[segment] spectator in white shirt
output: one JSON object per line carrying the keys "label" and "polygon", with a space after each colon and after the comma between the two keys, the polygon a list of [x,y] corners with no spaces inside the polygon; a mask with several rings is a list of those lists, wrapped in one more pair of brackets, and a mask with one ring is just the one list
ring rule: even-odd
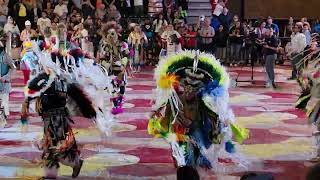
{"label": "spectator in white shirt", "polygon": [[174,30],[173,25],[169,24],[167,27],[167,29],[162,33],[161,37],[162,41],[166,44],[164,44],[166,51],[166,56],[174,54],[180,51],[181,51],[181,36],[178,32]]}
{"label": "spectator in white shirt", "polygon": [[42,35],[43,33],[44,35],[44,31],[46,28],[51,26],[51,21],[47,16],[47,12],[45,11],[42,12],[42,17],[38,19],[37,24],[38,28]]}
{"label": "spectator in white shirt", "polygon": [[168,25],[167,21],[163,18],[163,14],[159,14],[158,17],[159,18],[156,18],[153,22],[154,31],[155,33],[159,33],[161,29],[163,26],[167,26]]}
{"label": "spectator in white shirt", "polygon": [[54,13],[55,14],[61,19],[62,19],[66,18],[67,12],[68,14],[68,9],[66,5],[64,4],[63,0],[59,0],[59,4],[55,6]]}
{"label": "spectator in white shirt", "polygon": [[304,49],[306,48],[307,44],[306,40],[306,36],[302,33],[303,29],[303,27],[301,23],[296,23],[296,24],[293,29],[293,34],[291,38],[291,44],[289,48],[288,56],[290,57],[291,55],[292,63],[292,74],[290,78],[287,79],[289,80],[293,80],[297,78],[297,74],[299,69],[297,66],[297,62],[298,63],[302,60],[303,56]]}

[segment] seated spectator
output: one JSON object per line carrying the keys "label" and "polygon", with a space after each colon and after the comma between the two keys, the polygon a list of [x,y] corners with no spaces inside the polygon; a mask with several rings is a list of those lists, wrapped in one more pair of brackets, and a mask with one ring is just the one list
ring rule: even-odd
{"label": "seated spectator", "polygon": [[183,10],[188,10],[188,1],[186,0],[177,0],[177,4],[182,7]]}
{"label": "seated spectator", "polygon": [[4,27],[5,23],[6,24],[8,12],[8,8],[7,5],[4,0],[0,0],[0,26],[3,27]]}
{"label": "seated spectator", "polygon": [[270,15],[267,19],[266,27],[271,28],[273,29],[274,33],[274,35],[278,37],[279,35],[279,28],[277,24],[273,23],[273,19]]}
{"label": "seated spectator", "polygon": [[185,10],[183,10],[182,6],[179,6],[178,9],[179,14],[180,18],[181,19],[186,20],[186,18],[188,15],[187,16],[187,11]]}
{"label": "seated spectator", "polygon": [[226,61],[226,53],[227,45],[228,33],[227,29],[225,29],[223,25],[220,25],[218,30],[215,35],[216,53],[216,57],[222,62],[224,62],[229,63],[227,62]]}
{"label": "seated spectator", "polygon": [[67,13],[68,13],[68,9],[66,5],[64,4],[63,0],[59,0],[59,2],[55,7],[53,12],[57,17],[58,15],[59,19],[66,19]]}
{"label": "seated spectator", "polygon": [[193,50],[196,48],[196,41],[197,33],[192,25],[189,25],[185,35],[185,45],[186,49]]}

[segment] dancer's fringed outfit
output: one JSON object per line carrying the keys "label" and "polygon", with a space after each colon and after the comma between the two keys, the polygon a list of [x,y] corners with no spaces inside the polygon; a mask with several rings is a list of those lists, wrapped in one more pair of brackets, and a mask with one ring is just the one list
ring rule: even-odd
{"label": "dancer's fringed outfit", "polygon": [[301,94],[296,104],[296,108],[302,109],[306,111],[309,118],[309,122],[315,125],[318,131],[313,134],[315,138],[316,142],[317,149],[317,153],[316,157],[311,160],[320,163],[320,57],[319,50],[316,46],[317,42],[313,42],[310,49],[308,54],[300,61],[302,62],[297,63],[297,69],[299,69],[298,76],[298,82],[302,90]]}
{"label": "dancer's fringed outfit", "polygon": [[[94,118],[97,124],[99,129],[106,133],[107,127],[101,127],[107,124],[104,121],[106,117],[101,107],[97,106],[91,99],[94,99],[92,94],[97,94],[91,91],[91,97],[88,92],[81,90],[84,88],[85,82],[90,81],[88,88],[94,85],[95,87],[90,89],[97,89],[97,87],[101,81],[96,78],[93,80],[83,78],[94,78],[95,76],[89,76],[92,71],[92,66],[88,67],[81,66],[78,68],[75,67],[73,74],[68,73],[64,71],[50,59],[50,54],[38,52],[41,50],[34,50],[39,58],[39,63],[44,71],[29,81],[25,94],[26,99],[22,107],[21,118],[22,125],[27,125],[29,104],[32,100],[36,100],[36,110],[42,118],[44,125],[43,139],[39,146],[43,151],[42,159],[43,157],[46,173],[46,178],[56,178],[57,174],[57,168],[59,168],[59,162],[72,167],[73,169],[72,177],[78,177],[83,162],[80,158],[80,152],[77,146],[74,134],[71,128],[71,124],[76,123],[71,119],[70,114],[77,115],[92,119]],[[99,74],[99,68],[95,68],[95,72]],[[106,76],[99,75],[101,79]],[[72,112],[68,110],[72,108]],[[104,80],[108,82],[107,78]]]}
{"label": "dancer's fringed outfit", "polygon": [[244,165],[245,161],[241,160],[235,151],[235,142],[233,142],[233,138],[240,143],[248,137],[248,130],[240,128],[234,123],[235,119],[231,109],[228,104],[229,96],[228,92],[229,82],[229,77],[226,71],[212,55],[206,54],[199,54],[195,52],[187,51],[160,60],[159,64],[155,71],[155,78],[157,82],[156,98],[155,103],[155,112],[149,121],[148,130],[149,134],[166,139],[170,143],[174,159],[180,175],[185,171],[194,171],[198,166],[219,171],[225,171],[223,163],[233,163],[239,165]]}

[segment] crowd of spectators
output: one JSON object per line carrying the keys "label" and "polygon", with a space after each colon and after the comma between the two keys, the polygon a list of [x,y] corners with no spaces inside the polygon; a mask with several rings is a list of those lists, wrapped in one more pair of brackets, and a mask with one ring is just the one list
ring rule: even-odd
{"label": "crowd of spectators", "polygon": [[[43,0],[39,1],[31,0],[0,0],[0,26],[4,26],[4,30],[19,34],[21,42],[25,40],[27,36],[36,39],[44,35],[44,30],[49,26],[52,34],[57,31],[57,25],[61,23],[65,24],[68,30],[68,38],[81,42],[84,41],[89,42],[92,52],[97,58],[97,53],[101,37],[100,30],[102,25],[110,21],[117,21],[122,27],[120,32],[122,40],[128,41],[129,34],[135,29],[134,26],[139,26],[146,39],[143,43],[145,47],[143,54],[143,61],[152,64],[156,64],[161,49],[165,49],[168,54],[183,49],[198,49],[215,54],[221,61],[227,65],[234,66],[250,64],[253,62],[264,62],[265,50],[265,40],[269,29],[278,42],[277,54],[281,56],[276,59],[282,60],[285,57],[284,50],[280,48],[285,46],[286,42],[281,44],[280,37],[288,37],[292,36],[295,25],[293,18],[290,18],[286,27],[281,32],[278,25],[274,23],[272,17],[250,21],[244,20],[240,20],[239,16],[231,14],[226,6],[227,0],[212,1],[214,8],[212,17],[200,16],[196,24],[187,22],[187,15],[188,4],[186,0],[163,0],[160,9],[163,13],[154,14],[154,13],[148,15],[148,4],[149,8],[160,2],[156,1],[134,0],[135,1],[126,0],[96,0],[92,1],[88,0],[79,1],[65,0]],[[310,25],[306,18],[301,19],[302,31],[306,38],[308,46],[311,42],[311,33],[320,31],[320,22],[315,20],[315,24]]]}

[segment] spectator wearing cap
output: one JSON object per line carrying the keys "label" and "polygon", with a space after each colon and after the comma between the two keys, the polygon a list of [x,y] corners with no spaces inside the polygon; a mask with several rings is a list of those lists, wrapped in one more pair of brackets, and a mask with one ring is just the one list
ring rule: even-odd
{"label": "spectator wearing cap", "polygon": [[25,23],[25,28],[21,33],[20,39],[22,42],[29,41],[36,37],[37,37],[37,35],[36,31],[31,28],[31,23],[28,19]]}
{"label": "spectator wearing cap", "polygon": [[307,46],[306,37],[303,33],[303,24],[300,22],[299,22],[295,24],[291,38],[291,43],[289,47],[288,45],[288,57],[291,57],[292,63],[291,61],[292,67],[292,74],[290,78],[287,79],[289,80],[293,80],[297,78],[297,75],[298,69],[296,66],[299,61],[303,58],[303,52],[306,46]]}
{"label": "spectator wearing cap", "polygon": [[273,19],[270,15],[267,19],[267,22],[266,27],[272,28],[274,31],[274,35],[278,37],[279,35],[279,28],[277,24],[273,23]]}
{"label": "spectator wearing cap", "polygon": [[59,19],[65,19],[68,12],[68,9],[66,5],[64,4],[63,0],[59,0],[59,2],[55,7],[53,13],[59,17]]}

